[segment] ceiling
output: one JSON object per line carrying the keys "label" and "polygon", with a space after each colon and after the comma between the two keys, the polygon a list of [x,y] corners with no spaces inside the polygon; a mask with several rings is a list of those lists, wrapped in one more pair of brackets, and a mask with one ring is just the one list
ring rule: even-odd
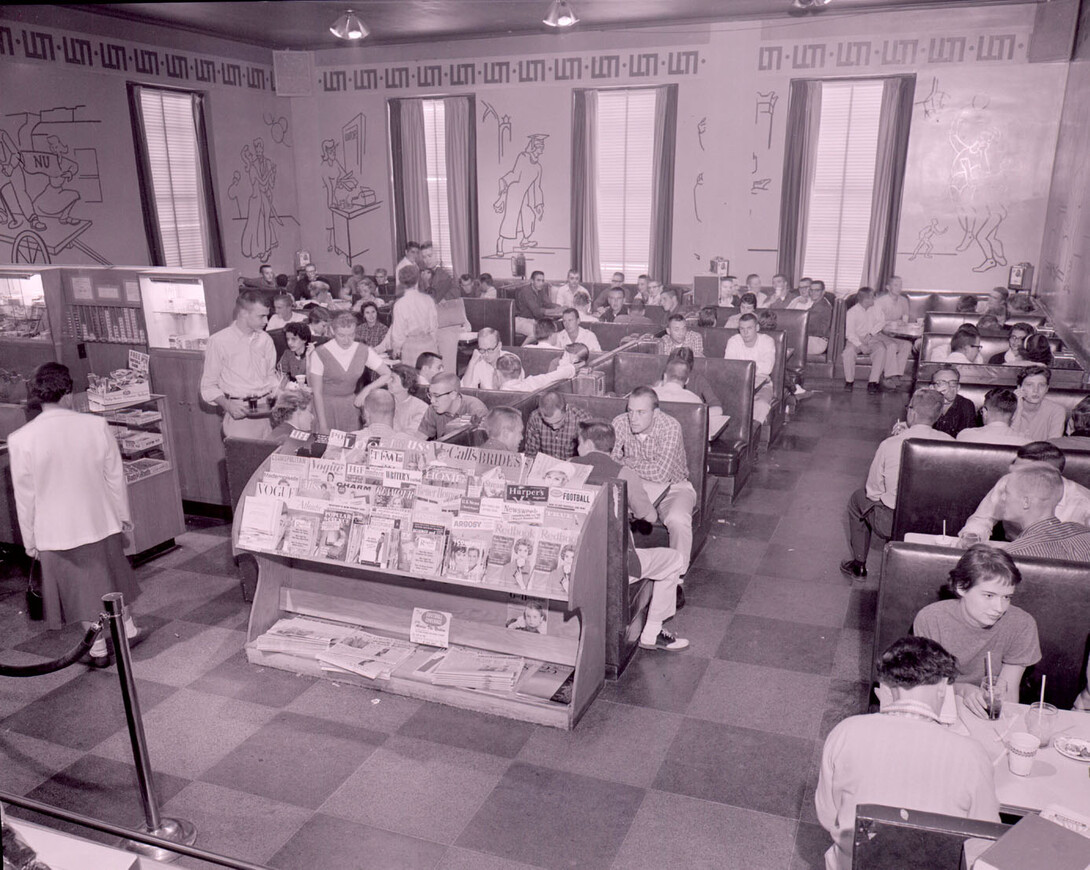
{"label": "ceiling", "polygon": [[[542,23],[550,0],[347,0],[332,2],[301,0],[274,2],[60,4],[86,11],[221,37],[271,49],[317,50],[345,45],[330,34],[328,28],[347,8],[354,8],[372,32],[364,44],[371,45],[555,32]],[[581,22],[574,28],[579,31],[659,26],[732,19],[785,17],[789,15],[835,15],[839,13],[965,5],[944,0],[834,0],[819,13],[794,11],[791,0],[570,0]],[[1028,0],[966,0],[973,5],[1004,5]]]}

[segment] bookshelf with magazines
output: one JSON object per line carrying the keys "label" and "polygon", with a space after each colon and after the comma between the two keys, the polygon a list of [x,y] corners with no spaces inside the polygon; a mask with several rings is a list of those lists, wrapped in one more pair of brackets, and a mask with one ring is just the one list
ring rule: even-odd
{"label": "bookshelf with magazines", "polygon": [[606,546],[607,501],[595,486],[582,485],[571,464],[462,446],[402,439],[367,445],[328,446],[301,438],[288,440],[253,473],[236,513],[233,538],[236,551],[252,553],[259,567],[246,647],[250,662],[570,730],[602,687],[604,676],[606,604]]}

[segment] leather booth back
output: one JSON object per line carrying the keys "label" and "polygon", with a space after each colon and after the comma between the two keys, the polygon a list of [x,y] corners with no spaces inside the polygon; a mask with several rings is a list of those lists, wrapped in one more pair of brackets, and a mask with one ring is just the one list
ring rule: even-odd
{"label": "leather booth back", "polygon": [[499,333],[501,343],[506,347],[512,345],[514,341],[514,304],[513,299],[506,298],[488,299],[465,297],[463,301],[467,318],[473,330],[478,331],[483,328],[490,327],[496,329]]}

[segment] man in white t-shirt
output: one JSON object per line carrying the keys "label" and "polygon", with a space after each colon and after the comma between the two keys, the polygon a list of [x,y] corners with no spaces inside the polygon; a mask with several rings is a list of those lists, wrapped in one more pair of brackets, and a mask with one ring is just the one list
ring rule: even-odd
{"label": "man in white t-shirt", "polygon": [[679,359],[672,359],[667,364],[662,383],[652,387],[661,402],[677,402],[702,403],[701,397],[685,388],[690,374],[690,369],[687,363]]}
{"label": "man in white t-shirt", "polygon": [[290,322],[305,322],[309,319],[305,313],[293,311],[293,297],[288,293],[279,293],[272,299],[274,312],[267,322],[266,331],[271,331],[284,328]]}
{"label": "man in white t-shirt", "polygon": [[566,284],[556,285],[552,291],[552,300],[554,304],[562,308],[571,308],[574,304],[574,293],[581,290],[590,293],[580,283],[580,273],[575,270],[568,270]]}
{"label": "man in white t-shirt", "polygon": [[581,319],[578,310],[574,308],[566,308],[562,314],[562,328],[554,337],[555,342],[558,347],[565,348],[569,345],[576,342],[583,344],[592,352],[601,352],[600,342],[595,333],[581,326]]}
{"label": "man in white t-shirt", "polygon": [[757,318],[752,314],[743,314],[740,319],[737,334],[727,341],[724,359],[751,360],[756,363],[756,373],[753,412],[754,419],[763,424],[768,416],[774,395],[771,376],[775,363],[776,352],[775,343],[771,336],[760,334]]}

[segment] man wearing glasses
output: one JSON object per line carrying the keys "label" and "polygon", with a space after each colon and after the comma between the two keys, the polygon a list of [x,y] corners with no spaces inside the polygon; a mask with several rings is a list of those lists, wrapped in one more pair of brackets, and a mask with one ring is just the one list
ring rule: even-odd
{"label": "man wearing glasses", "polygon": [[491,327],[484,327],[479,330],[477,340],[477,347],[474,351],[461,380],[461,387],[472,389],[495,389],[495,363],[498,359],[502,351],[502,345],[498,331]]}
{"label": "man wearing glasses", "polygon": [[429,405],[420,423],[420,432],[428,441],[440,438],[448,431],[459,429],[465,426],[476,427],[489,411],[484,403],[474,397],[461,395],[458,377],[452,373],[443,373],[433,380],[428,389]]}
{"label": "man wearing glasses", "polygon": [[[934,429],[944,432],[954,438],[964,429],[976,426],[977,411],[972,401],[959,395],[960,375],[956,368],[943,366],[934,373],[931,380],[931,388],[941,395],[943,402],[941,415],[934,424]],[[899,421],[894,426],[892,434],[897,435],[909,426],[905,421]]]}

